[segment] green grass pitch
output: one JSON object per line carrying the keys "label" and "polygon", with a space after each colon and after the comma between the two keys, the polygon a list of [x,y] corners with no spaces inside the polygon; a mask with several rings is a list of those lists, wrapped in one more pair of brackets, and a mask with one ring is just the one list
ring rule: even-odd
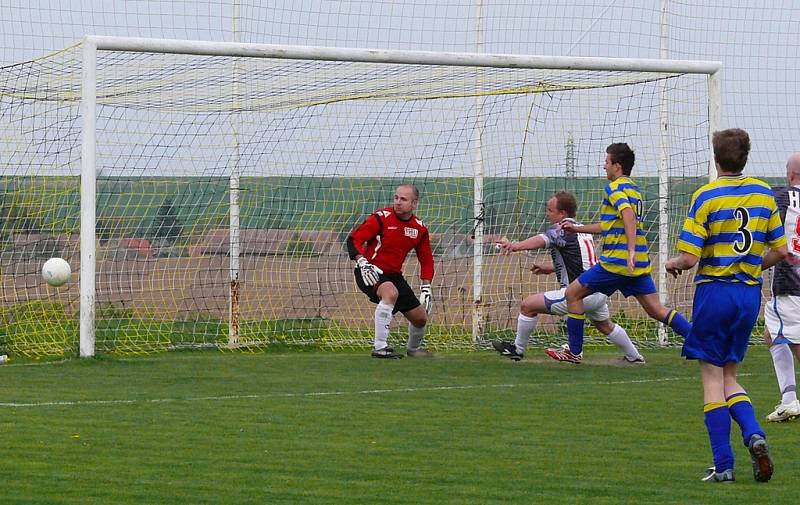
{"label": "green grass pitch", "polygon": [[[0,431],[3,435],[0,500],[5,504],[432,504],[583,503],[587,504],[734,503],[781,503],[794,499],[800,467],[800,421],[765,425],[777,471],[769,484],[754,483],[748,456],[734,425],[737,480],[732,486],[700,483],[703,468],[712,462],[702,416],[702,397],[697,364],[680,359],[678,349],[649,350],[647,367],[616,367],[612,349],[588,348],[584,365],[550,363],[538,349],[516,364],[487,351],[442,354],[438,359],[386,361],[369,358],[368,352],[299,352],[250,354],[210,352],[182,352],[130,359],[73,360],[55,363],[13,362],[0,368]],[[771,410],[779,397],[769,355],[763,346],[754,346],[742,368],[742,381],[753,399],[760,419]]]}

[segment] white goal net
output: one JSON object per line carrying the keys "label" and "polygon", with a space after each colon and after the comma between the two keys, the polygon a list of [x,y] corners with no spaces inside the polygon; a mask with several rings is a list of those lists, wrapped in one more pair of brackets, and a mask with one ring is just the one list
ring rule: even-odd
{"label": "white goal net", "polygon": [[[530,262],[547,262],[547,256],[497,256],[491,242],[501,236],[519,240],[546,229],[544,204],[555,191],[574,191],[579,203],[578,217],[587,223],[596,220],[603,186],[602,165],[607,144],[627,141],[637,153],[633,176],[643,190],[653,268],[674,243],[689,196],[709,172],[709,130],[716,126],[713,75],[719,65],[704,62],[562,58],[332,49],[89,37],[84,43],[37,60],[4,68],[0,76],[0,141],[4,156],[2,184],[2,329],[8,351],[26,354],[75,354],[81,323],[86,354],[144,352],[185,347],[274,346],[278,345],[363,346],[371,343],[373,307],[356,288],[344,243],[347,234],[370,213],[389,204],[398,183],[416,183],[422,194],[417,214],[430,227],[437,271],[434,283],[435,310],[426,337],[430,348],[466,347],[513,331],[522,296],[556,287],[555,278],[530,274]],[[659,328],[627,300],[612,298],[612,316],[642,343],[657,343]],[[50,256],[63,256],[72,264],[73,280],[60,289],[46,286],[37,273]],[[686,277],[675,284],[657,276],[665,301],[685,311],[692,295]],[[537,343],[555,343],[564,339],[559,320],[551,317],[538,326]],[[418,268],[413,254],[406,262],[407,279],[418,288]],[[405,337],[398,317],[392,338]]]}

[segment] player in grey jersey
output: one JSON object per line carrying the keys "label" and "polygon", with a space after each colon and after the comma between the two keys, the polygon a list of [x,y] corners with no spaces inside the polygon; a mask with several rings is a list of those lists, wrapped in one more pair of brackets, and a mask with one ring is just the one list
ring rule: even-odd
{"label": "player in grey jersey", "polygon": [[[548,248],[553,261],[552,265],[533,265],[531,271],[536,274],[556,273],[561,289],[529,295],[522,300],[518,318],[515,342],[493,341],[493,347],[502,355],[516,361],[522,359],[531,335],[537,324],[539,314],[566,315],[567,311],[565,288],[584,271],[596,263],[597,259],[592,234],[569,232],[561,228],[562,223],[569,221],[574,223],[577,209],[576,199],[570,192],[558,192],[547,201],[546,216],[552,225],[544,233],[530,237],[520,242],[500,241],[497,245],[504,253]],[[622,327],[611,322],[607,302],[608,296],[597,291],[584,299],[586,315],[596,327],[625,353],[620,363],[631,364],[644,364],[645,360]]]}
{"label": "player in grey jersey", "polygon": [[765,320],[766,326],[765,339],[771,353],[780,391],[782,396],[781,401],[767,417],[768,421],[778,422],[791,420],[800,416],[800,405],[796,392],[796,383],[793,354],[800,361],[800,153],[794,153],[787,162],[787,178],[789,186],[782,188],[774,188],[776,202],[783,221],[787,240],[788,257],[771,268],[771,298],[765,303]]}

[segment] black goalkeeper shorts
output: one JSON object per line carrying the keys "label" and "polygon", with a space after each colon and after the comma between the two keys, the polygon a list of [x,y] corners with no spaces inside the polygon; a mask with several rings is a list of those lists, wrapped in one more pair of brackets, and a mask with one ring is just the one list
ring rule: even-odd
{"label": "black goalkeeper shorts", "polygon": [[415,293],[401,274],[380,274],[379,279],[379,284],[372,286],[365,286],[358,267],[354,268],[354,276],[359,290],[368,296],[371,302],[376,304],[381,301],[376,292],[378,285],[385,282],[392,282],[398,291],[398,298],[393,310],[393,314],[398,312],[405,313],[419,306],[420,303]]}

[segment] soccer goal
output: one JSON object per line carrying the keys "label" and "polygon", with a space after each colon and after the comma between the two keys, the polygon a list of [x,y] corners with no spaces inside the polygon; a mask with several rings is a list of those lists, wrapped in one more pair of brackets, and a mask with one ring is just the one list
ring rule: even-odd
{"label": "soccer goal", "polygon": [[[431,229],[437,272],[434,282],[435,307],[426,339],[432,348],[471,347],[514,330],[519,301],[525,294],[557,288],[554,277],[532,275],[530,264],[548,262],[547,254],[499,256],[491,245],[499,236],[520,240],[547,228],[544,207],[549,196],[562,189],[576,193],[581,221],[596,221],[604,180],[602,165],[608,143],[628,141],[638,156],[633,175],[645,193],[645,217],[657,281],[664,301],[686,312],[692,292],[689,279],[668,280],[659,267],[672,250],[691,192],[713,172],[709,137],[720,121],[718,62],[583,58],[326,48],[87,36],[78,46],[1,70],[0,136],[3,147],[2,328],[7,350],[21,354],[132,353],[191,347],[248,348],[311,344],[326,347],[366,346],[371,342],[373,307],[356,288],[344,241],[349,231],[374,210],[390,205],[398,183],[416,183],[422,194],[417,214]],[[641,343],[663,343],[667,336],[632,303],[614,297],[611,314]],[[73,280],[58,289],[44,284],[38,274],[44,259],[61,256],[72,264]],[[540,323],[537,343],[558,343],[564,338],[558,318]],[[406,261],[406,275],[416,289],[418,269],[413,255]],[[392,338],[404,338],[405,329],[397,317]]]}

